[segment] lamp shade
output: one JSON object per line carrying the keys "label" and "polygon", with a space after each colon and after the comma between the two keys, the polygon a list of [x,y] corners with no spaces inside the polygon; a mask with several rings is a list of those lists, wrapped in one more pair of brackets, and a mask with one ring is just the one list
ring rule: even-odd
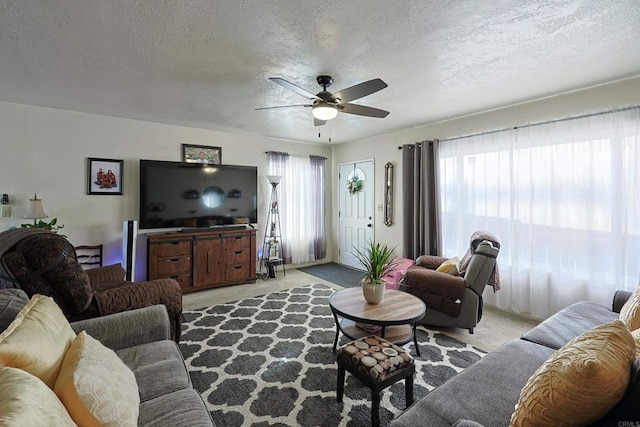
{"label": "lamp shade", "polygon": [[330,120],[336,117],[338,113],[336,106],[322,101],[313,106],[312,111],[313,116],[317,119],[325,121]]}
{"label": "lamp shade", "polygon": [[26,213],[23,216],[23,218],[28,219],[38,219],[47,218],[48,216],[44,211],[42,205],[42,200],[37,198],[37,194],[34,194],[34,198],[29,200]]}
{"label": "lamp shade", "polygon": [[278,184],[281,180],[281,176],[271,175],[267,175],[266,177],[270,184]]}

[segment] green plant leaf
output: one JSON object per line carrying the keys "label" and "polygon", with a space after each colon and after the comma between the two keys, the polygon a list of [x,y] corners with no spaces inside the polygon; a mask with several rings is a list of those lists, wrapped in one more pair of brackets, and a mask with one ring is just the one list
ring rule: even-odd
{"label": "green plant leaf", "polygon": [[383,276],[394,270],[398,263],[394,261],[394,251],[397,246],[390,248],[385,244],[376,243],[372,241],[367,243],[363,250],[354,247],[354,253],[359,262],[365,270],[364,279],[375,285],[380,283]]}

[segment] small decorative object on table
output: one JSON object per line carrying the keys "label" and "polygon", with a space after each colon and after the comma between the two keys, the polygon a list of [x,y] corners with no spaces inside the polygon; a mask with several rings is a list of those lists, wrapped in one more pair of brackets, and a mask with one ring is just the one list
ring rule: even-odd
{"label": "small decorative object on table", "polygon": [[365,271],[362,282],[364,298],[371,304],[377,304],[383,299],[385,286],[384,280],[381,278],[393,270],[397,263],[394,258],[393,252],[396,247],[390,248],[385,244],[375,243],[371,241],[367,244],[363,250],[355,248],[355,255]]}
{"label": "small decorative object on table", "polygon": [[383,328],[379,325],[369,324],[368,323],[356,322],[356,326],[359,328],[369,332],[376,333],[382,329]]}

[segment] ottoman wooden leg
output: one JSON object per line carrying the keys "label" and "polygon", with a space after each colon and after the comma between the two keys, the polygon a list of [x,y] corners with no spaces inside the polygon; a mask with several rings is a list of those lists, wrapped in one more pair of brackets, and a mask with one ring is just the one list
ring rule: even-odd
{"label": "ottoman wooden leg", "polygon": [[372,388],[372,397],[371,418],[373,427],[379,427],[380,423],[379,413],[380,405],[380,392]]}
{"label": "ottoman wooden leg", "polygon": [[339,403],[343,401],[344,386],[345,376],[345,370],[343,366],[339,363],[338,364],[338,369],[337,386],[336,391],[337,389],[337,402]]}
{"label": "ottoman wooden leg", "polygon": [[413,404],[413,385],[414,381],[413,374],[405,378],[405,394],[406,406],[407,408]]}

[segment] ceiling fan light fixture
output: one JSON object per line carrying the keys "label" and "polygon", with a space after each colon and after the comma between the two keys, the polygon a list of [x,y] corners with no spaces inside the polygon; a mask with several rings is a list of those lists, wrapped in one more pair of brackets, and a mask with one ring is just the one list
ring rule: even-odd
{"label": "ceiling fan light fixture", "polygon": [[320,102],[313,106],[312,111],[313,116],[317,119],[325,121],[330,120],[336,117],[338,113],[337,106],[333,105],[326,102]]}

